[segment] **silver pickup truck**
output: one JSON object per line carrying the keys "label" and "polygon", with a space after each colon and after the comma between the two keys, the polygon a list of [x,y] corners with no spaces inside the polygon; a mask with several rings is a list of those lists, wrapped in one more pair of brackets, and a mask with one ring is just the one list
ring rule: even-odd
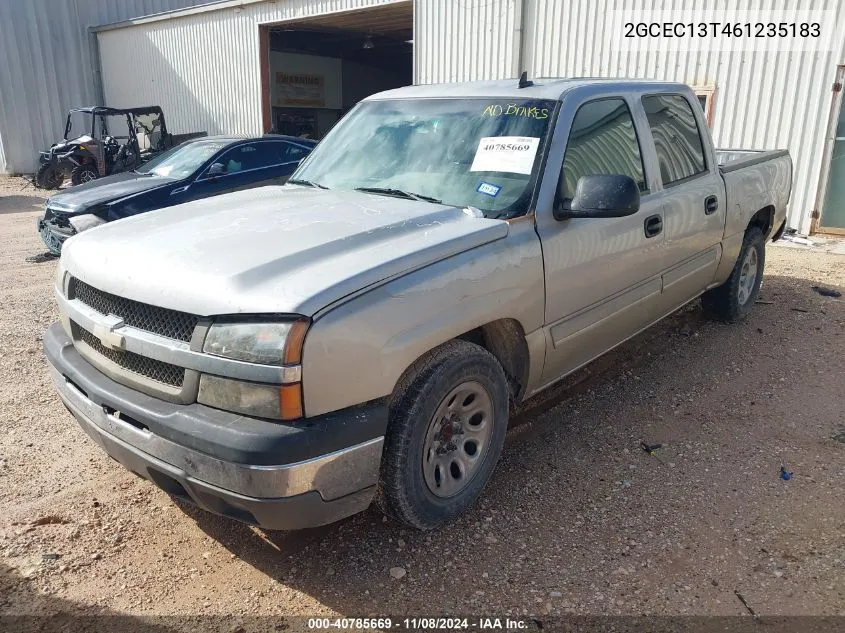
{"label": "silver pickup truck", "polygon": [[787,151],[731,152],[720,165],[696,96],[686,85],[651,81],[556,79],[529,81],[524,79],[409,87],[374,95],[357,105],[316,148],[285,186],[266,187],[188,203],[92,229],[66,242],[54,282],[61,320],[47,331],[43,343],[59,396],[87,433],[116,461],[170,493],[215,513],[270,529],[292,529],[328,523],[364,510],[375,498],[388,515],[425,530],[456,517],[479,497],[501,454],[511,407],[541,391],[700,295],[706,313],[731,323],[752,309],[763,275],[766,241],[783,232],[793,170]]}

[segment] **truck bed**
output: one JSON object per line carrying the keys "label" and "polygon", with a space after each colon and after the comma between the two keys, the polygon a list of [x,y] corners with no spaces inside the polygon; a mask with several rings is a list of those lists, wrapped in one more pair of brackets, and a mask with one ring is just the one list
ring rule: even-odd
{"label": "truck bed", "polygon": [[792,178],[792,162],[787,150],[716,149],[716,156],[725,184],[729,212],[726,221],[725,237],[728,237],[744,230],[753,215],[764,208],[773,208],[775,212],[771,228],[776,231],[784,221],[786,216],[786,208],[789,200]]}

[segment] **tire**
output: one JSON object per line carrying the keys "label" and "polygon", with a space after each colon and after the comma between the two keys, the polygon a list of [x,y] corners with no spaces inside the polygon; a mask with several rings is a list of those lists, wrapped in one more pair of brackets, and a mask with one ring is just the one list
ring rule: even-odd
{"label": "tire", "polygon": [[[442,345],[417,361],[396,387],[389,408],[389,421],[383,453],[377,500],[385,514],[421,530],[431,529],[453,520],[477,500],[493,472],[503,447],[508,421],[509,392],[505,373],[496,358],[482,347],[462,340],[455,340]],[[440,415],[451,411],[449,419]],[[442,472],[438,481],[437,467]]]}
{"label": "tire", "polygon": [[74,167],[71,173],[71,181],[73,185],[77,185],[92,181],[99,177],[96,167],[90,164],[85,164]]}
{"label": "tire", "polygon": [[38,188],[47,189],[58,189],[62,184],[64,180],[64,175],[61,170],[54,165],[49,163],[45,164],[41,164],[36,172],[35,183]]}
{"label": "tire", "polygon": [[[758,227],[752,227],[746,231],[738,259],[727,281],[720,286],[710,290],[702,295],[702,305],[706,315],[717,320],[729,323],[737,322],[746,316],[752,308],[758,295],[762,280],[765,263],[765,247],[764,236]],[[753,279],[749,277],[753,273]]]}

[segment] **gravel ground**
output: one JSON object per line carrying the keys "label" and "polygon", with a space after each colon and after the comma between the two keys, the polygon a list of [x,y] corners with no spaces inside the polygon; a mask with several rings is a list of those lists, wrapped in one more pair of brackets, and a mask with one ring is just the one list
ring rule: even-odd
{"label": "gravel ground", "polygon": [[[0,181],[0,418],[0,614],[258,615],[509,614],[748,614],[735,591],[759,614],[845,614],[845,302],[816,295],[811,285],[845,286],[845,256],[770,246],[761,303],[744,323],[730,326],[705,321],[695,303],[603,358],[527,408],[513,423],[501,464],[480,503],[462,519],[438,531],[419,534],[387,520],[375,509],[326,528],[292,533],[267,533],[173,503],[164,493],[110,461],[79,429],[52,391],[39,339],[56,315],[50,288],[56,262],[26,263],[25,258],[44,251],[34,227],[44,195],[16,180]],[[640,449],[640,440],[664,444],[653,456]],[[779,479],[781,463],[795,473],[790,482]],[[399,580],[389,573],[396,566],[408,572]]]}

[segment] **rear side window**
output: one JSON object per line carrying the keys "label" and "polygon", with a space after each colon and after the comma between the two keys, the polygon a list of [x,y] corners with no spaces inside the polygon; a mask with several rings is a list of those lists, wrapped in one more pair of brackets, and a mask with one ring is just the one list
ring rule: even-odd
{"label": "rear side window", "polygon": [[559,194],[565,199],[573,199],[578,178],[587,175],[625,175],[631,177],[637,184],[642,193],[647,190],[641,153],[631,114],[624,100],[615,98],[595,101],[584,104],[578,110],[573,121],[563,163],[562,181]]}
{"label": "rear side window", "polygon": [[235,173],[265,166],[264,152],[260,143],[256,144],[247,144],[238,146],[225,152],[218,162],[222,162],[226,167],[226,173]]}
{"label": "rear side window", "polygon": [[301,146],[288,143],[284,143],[281,153],[281,162],[287,163],[288,162],[297,162],[306,156],[309,152],[309,150]]}
{"label": "rear side window", "polygon": [[663,184],[666,186],[706,171],[703,145],[699,129],[691,105],[682,95],[656,95],[643,97],[642,101],[653,137]]}

